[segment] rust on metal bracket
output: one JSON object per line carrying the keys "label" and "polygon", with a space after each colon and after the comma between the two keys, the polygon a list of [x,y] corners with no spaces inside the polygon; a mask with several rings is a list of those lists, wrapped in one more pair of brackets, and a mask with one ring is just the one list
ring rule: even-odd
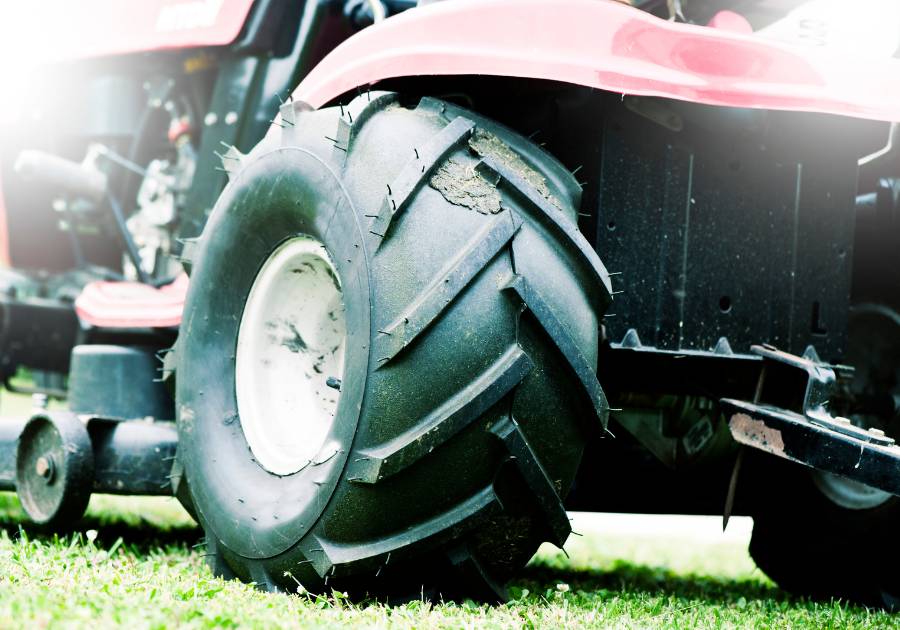
{"label": "rust on metal bracket", "polygon": [[754,418],[744,413],[737,413],[729,420],[729,426],[732,436],[738,442],[785,458],[785,447],[781,431],[767,426],[764,420]]}

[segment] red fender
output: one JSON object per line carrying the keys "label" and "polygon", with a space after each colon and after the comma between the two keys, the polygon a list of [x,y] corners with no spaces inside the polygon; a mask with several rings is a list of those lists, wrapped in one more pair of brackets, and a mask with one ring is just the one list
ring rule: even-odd
{"label": "red fender", "polygon": [[491,75],[555,80],[624,94],[666,97],[714,105],[818,112],[900,122],[900,61],[891,59],[862,61],[813,49],[795,48],[729,29],[671,23],[619,3],[594,0],[453,0],[412,9],[359,32],[332,51],[297,87],[293,96],[317,108],[348,92],[384,79],[425,75]]}

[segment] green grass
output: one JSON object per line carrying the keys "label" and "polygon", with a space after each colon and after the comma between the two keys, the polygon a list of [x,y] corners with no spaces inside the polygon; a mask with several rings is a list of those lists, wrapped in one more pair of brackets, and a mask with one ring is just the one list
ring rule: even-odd
{"label": "green grass", "polygon": [[567,558],[556,549],[545,548],[512,586],[513,601],[502,606],[417,602],[391,607],[371,602],[351,602],[338,592],[327,596],[265,594],[248,585],[214,579],[203,563],[200,533],[173,499],[151,499],[95,497],[81,531],[67,538],[37,536],[22,525],[22,513],[13,495],[0,493],[0,627],[72,627],[76,626],[146,628],[179,627],[331,627],[338,626],[439,628],[480,627],[639,627],[690,628],[730,627],[783,628],[853,628],[900,627],[892,615],[839,604],[794,600],[779,591],[756,570],[742,545],[731,543],[701,543],[689,545],[678,539],[595,535],[570,538]]}
{"label": "green grass", "polygon": [[[501,606],[417,602],[391,607],[372,602],[349,602],[340,592],[324,596],[265,594],[245,584],[214,579],[204,564],[201,532],[174,499],[95,496],[79,532],[64,538],[39,534],[28,527],[14,494],[0,493],[0,629],[18,627],[162,628],[167,627],[249,627],[254,628],[347,626],[437,628],[481,627],[746,628],[900,628],[900,617],[833,602],[813,602],[789,598],[757,571],[743,545],[736,542],[688,542],[675,536],[573,535],[566,546],[568,557],[555,548],[545,546],[511,588],[512,602]],[[31,407],[28,398],[5,395],[2,406],[5,415],[26,415]]]}

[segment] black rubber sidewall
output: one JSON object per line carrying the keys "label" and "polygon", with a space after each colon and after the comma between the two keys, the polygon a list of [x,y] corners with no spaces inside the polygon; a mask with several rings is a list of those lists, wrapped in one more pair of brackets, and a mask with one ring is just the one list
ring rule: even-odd
{"label": "black rubber sidewall", "polygon": [[[900,579],[897,574],[896,563],[900,556],[895,539],[895,525],[900,519],[900,499],[892,497],[884,504],[871,509],[853,510],[839,506],[823,495],[813,482],[810,470],[784,462],[775,462],[771,467],[769,484],[779,484],[776,496],[758,488],[753,512],[754,526],[750,549],[755,562],[780,586],[793,593],[821,598],[844,597],[865,605],[880,606],[886,604],[882,595],[900,596]],[[874,543],[880,550],[866,548]]]}
{"label": "black rubber sidewall", "polygon": [[[207,529],[232,551],[248,558],[270,558],[291,548],[311,529],[327,504],[342,474],[356,430],[368,373],[370,329],[368,265],[356,213],[334,173],[318,157],[303,149],[279,149],[255,159],[223,193],[207,227],[192,276],[182,336],[184,364],[178,379],[181,451],[198,514]],[[311,464],[293,475],[279,476],[267,472],[254,459],[240,426],[235,393],[235,353],[242,311],[258,271],[270,254],[286,239],[303,233],[322,241],[336,266],[343,290],[348,334],[342,390],[332,430],[325,443],[337,443],[340,451],[322,464]]]}

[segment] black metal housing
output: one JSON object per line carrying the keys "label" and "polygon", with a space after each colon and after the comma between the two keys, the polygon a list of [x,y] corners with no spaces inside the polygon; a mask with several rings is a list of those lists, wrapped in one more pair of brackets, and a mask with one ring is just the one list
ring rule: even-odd
{"label": "black metal housing", "polygon": [[52,299],[30,298],[22,300],[0,296],[0,371],[5,379],[13,375],[19,366],[42,370],[64,373],[68,371],[71,349],[74,345],[79,329],[77,318],[71,304]]}
{"label": "black metal housing", "polygon": [[171,495],[173,491],[171,480],[177,442],[177,433],[174,423],[167,422],[134,421],[120,422],[97,418],[88,421],[88,430],[93,448],[95,465],[93,490],[97,493],[141,495]]}
{"label": "black metal housing", "polygon": [[71,411],[112,419],[127,420],[149,418],[164,420],[174,420],[174,403],[171,395],[160,379],[162,364],[154,348],[98,344],[77,346],[73,349],[69,385],[68,406]]}
{"label": "black metal housing", "polygon": [[834,127],[835,120],[820,116],[803,117],[734,110],[713,112],[707,107],[682,105],[647,99],[626,99],[623,105],[606,110],[601,137],[597,211],[596,247],[614,271],[623,270],[622,287],[606,323],[609,340],[620,341],[628,329],[635,329],[644,343],[666,350],[712,350],[723,336],[736,352],[746,352],[754,343],[769,343],[790,352],[801,353],[811,344],[825,357],[840,358],[845,348],[855,216],[856,174],[860,148],[852,142],[843,146],[813,124]]}

